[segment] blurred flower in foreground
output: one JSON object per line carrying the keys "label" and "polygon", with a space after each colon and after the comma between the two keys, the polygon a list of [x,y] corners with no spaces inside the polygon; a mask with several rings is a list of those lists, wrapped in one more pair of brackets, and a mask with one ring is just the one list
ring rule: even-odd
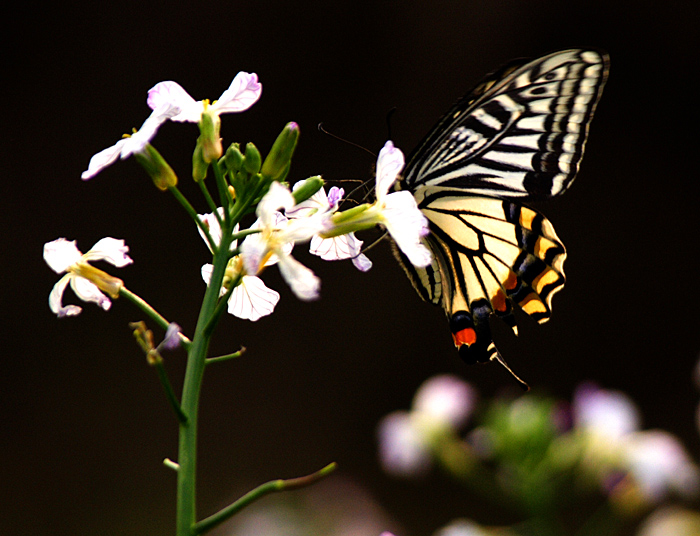
{"label": "blurred flower in foreground", "polygon": [[471,385],[454,376],[448,375],[434,376],[422,384],[416,392],[411,411],[396,411],[386,416],[378,425],[379,454],[382,467],[389,473],[398,476],[418,476],[426,473],[431,465],[431,442],[441,442],[446,434],[452,435],[457,433],[458,429],[465,425],[473,410],[477,394]]}
{"label": "blurred flower in foreground", "polygon": [[66,273],[54,286],[49,298],[49,304],[52,311],[60,317],[73,316],[79,315],[83,308],[73,305],[62,306],[63,293],[69,283],[77,296],[84,301],[95,303],[105,310],[111,308],[111,302],[101,291],[107,292],[112,298],[116,298],[123,284],[121,280],[106,273],[90,265],[88,261],[104,260],[120,268],[132,263],[132,259],[127,254],[128,248],[122,240],[107,237],[98,241],[87,253],[83,254],[77,249],[76,242],[60,238],[44,245],[44,258],[48,265],[58,274]]}
{"label": "blurred flower in foreground", "polygon": [[658,510],[651,514],[642,524],[637,532],[637,536],[698,536],[700,533],[700,513],[676,507],[666,507]]}

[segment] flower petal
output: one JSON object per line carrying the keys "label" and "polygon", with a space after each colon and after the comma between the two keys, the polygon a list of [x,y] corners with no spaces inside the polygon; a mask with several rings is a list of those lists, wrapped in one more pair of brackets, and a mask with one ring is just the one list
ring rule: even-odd
{"label": "flower petal", "polygon": [[431,263],[432,256],[430,250],[422,243],[421,238],[429,233],[428,221],[417,206],[415,199],[409,191],[393,192],[385,197],[382,213],[385,219],[385,226],[398,246],[414,266],[423,267]]}
{"label": "flower petal", "polygon": [[308,268],[290,256],[279,257],[279,269],[281,274],[296,296],[303,301],[310,301],[319,298],[320,283],[320,279]]}
{"label": "flower petal", "polygon": [[126,142],[122,149],[121,155],[121,159],[125,159],[135,153],[139,153],[144,151],[146,146],[152,139],[161,125],[167,120],[171,119],[179,113],[181,109],[178,107],[167,103],[152,112],[150,116],[145,120],[140,129],[129,137],[125,138]]}
{"label": "flower petal", "polygon": [[80,260],[82,256],[76,245],[76,241],[69,241],[64,238],[60,238],[51,242],[45,244],[43,253],[44,259],[51,269],[60,274],[64,272],[71,266]]}
{"label": "flower petal", "polygon": [[396,180],[404,165],[404,156],[401,150],[395,147],[391,141],[387,141],[385,145],[380,152],[377,160],[376,173],[376,185],[375,192],[377,200],[381,201],[388,192],[390,188]]}
{"label": "flower petal", "polygon": [[179,84],[173,81],[165,81],[157,84],[149,90],[147,101],[149,107],[153,110],[166,109],[169,107],[175,107],[179,108],[179,113],[171,117],[170,120],[181,122],[185,121],[198,123],[200,121],[203,108],[203,104],[194,100]]}
{"label": "flower petal", "polygon": [[98,241],[82,258],[83,261],[100,260],[104,260],[119,268],[126,266],[134,261],[127,255],[129,248],[125,245],[124,240],[107,237]]}
{"label": "flower petal", "polygon": [[278,223],[276,213],[282,208],[286,210],[291,209],[295,203],[292,193],[278,182],[275,181],[271,184],[267,193],[263,196],[256,209],[256,214],[260,220],[263,228],[269,228],[274,226]]}
{"label": "flower petal", "polygon": [[254,73],[239,72],[233,80],[230,86],[211,107],[218,113],[240,112],[246,110],[258,100],[261,94],[262,86],[258,81],[258,76]]}
{"label": "flower petal", "polygon": [[253,276],[243,276],[240,283],[233,291],[228,304],[228,312],[233,315],[239,318],[256,321],[262,317],[272,313],[280,298],[279,293],[267,287],[260,278]]}
{"label": "flower petal", "polygon": [[65,274],[54,286],[49,297],[49,305],[52,312],[58,315],[59,318],[71,316],[77,316],[82,311],[81,307],[73,305],[63,306],[62,303],[62,298],[66,287],[74,276],[70,274]]}
{"label": "flower petal", "polygon": [[71,287],[77,296],[83,301],[96,303],[99,306],[106,311],[110,309],[111,305],[111,301],[101,292],[97,286],[83,277],[75,276],[70,279]]}
{"label": "flower petal", "polygon": [[[200,214],[198,215],[204,224],[208,227],[210,235],[217,246],[221,243],[222,233],[219,221],[214,213],[210,213],[208,214]],[[200,235],[207,245],[210,246],[204,234],[199,226],[197,226]],[[218,207],[217,210],[220,218],[224,219],[224,211],[223,207]],[[239,227],[237,223],[232,232],[237,234]],[[231,250],[235,249],[237,244],[234,240],[231,245]]]}
{"label": "flower petal", "polygon": [[114,145],[103,150],[93,156],[90,160],[88,167],[88,169],[81,174],[81,180],[89,180],[102,170],[110,165],[119,158],[124,147],[127,143],[128,138],[123,138]]}

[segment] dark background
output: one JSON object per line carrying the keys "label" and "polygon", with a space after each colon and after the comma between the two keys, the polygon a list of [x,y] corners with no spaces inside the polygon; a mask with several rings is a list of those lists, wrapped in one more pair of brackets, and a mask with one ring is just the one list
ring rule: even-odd
{"label": "dark background", "polygon": [[[302,135],[290,177],[294,181],[320,172],[327,179],[370,178],[375,158],[317,132],[317,124],[376,152],[387,138],[386,115],[393,106],[392,138],[407,154],[451,103],[488,72],[512,58],[537,56],[562,48],[594,45],[611,53],[611,73],[593,124],[580,175],[567,195],[540,205],[568,248],[567,286],[556,298],[552,322],[541,327],[523,318],[519,340],[500,332],[499,346],[511,365],[538,391],[567,399],[583,379],[629,393],[640,404],[646,427],[662,427],[680,436],[696,459],[700,443],[693,421],[699,396],[690,379],[700,348],[697,305],[697,13],[689,2],[533,1],[336,2],[239,2],[179,3],[142,2],[24,3],[6,23],[3,120],[2,357],[0,364],[0,534],[65,535],[173,534],[175,477],[160,465],[164,457],[176,458],[176,425],[154,374],[133,341],[126,324],[142,316],[121,299],[107,314],[89,303],[80,317],[58,321],[48,309],[47,296],[58,277],[42,262],[42,244],[59,237],[75,239],[83,252],[104,235],[125,239],[135,264],[113,273],[191,334],[204,287],[198,271],[209,255],[192,224],[171,197],[156,190],[133,160],[118,163],[85,184],[79,178],[91,157],[147,118],[146,91],[160,80],[176,80],[197,99],[218,97],[239,70],[257,72],[264,87],[262,99],[246,114],[223,116],[224,142],[254,142],[265,152],[287,120],[300,123]],[[265,273],[266,283],[283,294],[275,314],[254,324],[225,317],[213,343],[213,355],[248,346],[246,357],[208,370],[203,391],[199,510],[206,515],[260,482],[309,473],[334,460],[340,464],[336,479],[364,489],[391,518],[384,527],[406,536],[428,534],[454,517],[469,516],[487,524],[514,521],[491,512],[440,474],[419,483],[397,481],[383,475],[376,464],[375,425],[385,413],[408,406],[418,384],[437,372],[453,372],[473,382],[485,397],[514,387],[510,376],[497,365],[469,367],[457,360],[441,310],[420,302],[384,243],[369,252],[375,268],[363,275],[348,263],[328,264],[297,249],[297,255],[323,278],[321,301],[298,303],[273,269]],[[165,124],[154,142],[179,174],[184,193],[205,209],[187,175],[197,126]],[[184,355],[167,355],[168,370],[179,385]]]}

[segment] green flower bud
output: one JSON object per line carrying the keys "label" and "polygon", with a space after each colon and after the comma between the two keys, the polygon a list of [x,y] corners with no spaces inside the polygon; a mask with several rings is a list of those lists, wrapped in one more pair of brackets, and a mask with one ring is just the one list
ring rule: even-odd
{"label": "green flower bud", "polygon": [[200,136],[197,141],[196,147],[193,153],[192,168],[192,175],[195,182],[200,182],[206,178],[209,164],[205,159],[203,153],[202,137]]}
{"label": "green flower bud", "polygon": [[146,144],[144,151],[134,153],[134,156],[137,161],[151,177],[154,183],[160,190],[164,191],[171,187],[176,186],[178,181],[176,174],[170,166],[155,148],[150,144]]}
{"label": "green flower bud", "polygon": [[225,154],[225,160],[227,168],[234,172],[238,171],[243,167],[244,157],[240,150],[240,147],[238,143],[234,143],[230,145]]}
{"label": "green flower bud", "polygon": [[255,174],[260,171],[261,161],[261,156],[258,150],[253,143],[249,142],[246,146],[244,159],[243,164],[244,169],[251,174]]}
{"label": "green flower bud", "polygon": [[308,199],[318,191],[324,184],[323,179],[319,176],[314,176],[305,180],[302,185],[296,188],[292,193],[296,205]]}
{"label": "green flower bud", "polygon": [[274,180],[282,180],[288,172],[292,156],[296,147],[299,135],[299,126],[294,122],[290,122],[284,128],[273,145],[262,166],[261,174]]}

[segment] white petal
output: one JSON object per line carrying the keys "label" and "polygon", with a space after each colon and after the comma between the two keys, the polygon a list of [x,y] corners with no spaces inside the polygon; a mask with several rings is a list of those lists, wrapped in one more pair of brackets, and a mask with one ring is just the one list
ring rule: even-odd
{"label": "white petal", "polygon": [[139,153],[144,151],[146,146],[152,139],[161,125],[167,120],[180,112],[180,108],[166,104],[153,111],[144,122],[140,129],[129,137],[125,139],[126,142],[122,149],[121,158],[124,159],[135,153]]}
{"label": "white petal", "polygon": [[76,241],[69,241],[64,238],[60,238],[44,245],[44,259],[51,269],[60,274],[64,272],[71,266],[80,260],[82,256],[76,245]]}
{"label": "white petal", "polygon": [[310,301],[319,298],[320,283],[320,279],[308,268],[290,256],[286,256],[279,259],[279,266],[280,272],[287,283],[298,298],[304,301]]}
{"label": "white petal", "polygon": [[359,270],[363,272],[367,272],[371,269],[373,264],[371,260],[364,254],[360,254],[352,259],[353,265]]}
{"label": "white petal", "polygon": [[241,255],[245,271],[249,275],[256,275],[262,267],[261,264],[263,257],[267,251],[267,245],[261,234],[254,234],[246,237],[241,244]]}
{"label": "white petal", "polygon": [[[309,198],[286,211],[286,215],[290,218],[301,218],[310,216],[320,211],[328,211],[331,207],[327,195],[323,187],[322,187]],[[294,184],[292,191],[294,191],[303,186],[308,179],[304,179]]]}
{"label": "white petal", "polygon": [[573,412],[575,424],[609,441],[615,441],[639,429],[641,420],[639,410],[633,401],[626,395],[619,391],[604,390],[590,384],[584,384],[575,391],[573,399]]}
{"label": "white petal", "polygon": [[309,241],[315,235],[321,233],[329,227],[329,219],[330,213],[318,213],[308,217],[292,219],[287,222],[286,226],[282,227],[278,237],[280,241],[292,243]]}
{"label": "white petal", "polygon": [[377,160],[376,173],[376,185],[375,192],[377,200],[380,201],[387,193],[397,178],[404,166],[404,155],[399,149],[395,148],[391,141],[387,141],[385,145],[380,152]]}
{"label": "white petal", "polygon": [[123,267],[132,263],[134,261],[127,255],[129,248],[125,245],[124,240],[107,237],[98,241],[82,258],[84,261],[95,260],[104,260],[119,268]]}
{"label": "white petal", "polygon": [[295,204],[294,199],[290,191],[279,183],[275,181],[271,184],[267,193],[263,196],[256,209],[256,214],[261,221],[262,227],[266,228],[270,228],[276,225],[278,219],[276,214],[282,207],[286,210],[291,209]]}
{"label": "white petal", "polygon": [[95,303],[106,311],[111,307],[111,301],[100,291],[98,287],[88,280],[82,277],[75,276],[70,279],[71,287],[77,296],[83,301]]}
{"label": "white petal", "polygon": [[239,72],[233,80],[230,86],[211,107],[218,113],[240,112],[246,110],[258,100],[261,94],[262,86],[258,81],[257,74],[253,73]]}
{"label": "white petal", "polygon": [[206,264],[202,266],[201,270],[201,274],[204,281],[207,285],[208,286],[210,282],[213,271],[213,265],[211,264]]}
{"label": "white petal", "polygon": [[49,297],[49,305],[52,312],[58,315],[58,317],[77,316],[82,310],[79,306],[69,305],[64,307],[62,304],[62,297],[66,287],[69,282],[74,276],[70,274],[65,274],[54,286]]}
{"label": "white petal", "polygon": [[[222,234],[219,222],[214,213],[210,213],[208,214],[200,214],[198,215],[203,222],[208,228],[211,236],[216,245],[220,245]],[[216,209],[222,221],[224,217],[224,210],[222,206]],[[200,235],[207,245],[209,246],[204,234],[199,226],[197,226]],[[239,228],[238,223],[234,228],[233,233],[237,233]],[[232,251],[236,246],[236,241],[233,241],[231,245]]]}
{"label": "white petal", "polygon": [[457,429],[464,426],[475,408],[477,395],[475,389],[465,381],[453,375],[446,374],[432,377],[424,382],[416,392],[413,402],[413,409]]}
{"label": "white petal", "polygon": [[428,446],[423,436],[412,424],[410,414],[404,411],[396,411],[384,417],[380,422],[378,427],[379,453],[381,465],[386,472],[393,475],[406,477],[424,475],[432,464]]}
{"label": "white petal", "polygon": [[114,145],[94,155],[89,162],[88,169],[81,174],[82,180],[87,180],[92,178],[102,170],[110,165],[119,158],[125,145],[127,142],[128,138],[123,138]]}
{"label": "white petal", "polygon": [[150,108],[155,111],[164,107],[175,107],[179,108],[179,113],[171,117],[171,120],[181,122],[185,121],[198,123],[200,121],[203,108],[203,104],[194,100],[179,84],[173,81],[165,81],[157,84],[149,90],[147,102]]}
{"label": "white petal", "polygon": [[385,226],[398,246],[414,266],[423,267],[429,265],[432,257],[430,251],[421,241],[421,237],[425,236],[429,231],[427,219],[418,208],[415,200],[411,193],[407,191],[391,193],[385,197],[382,213],[385,219]]}
{"label": "white petal", "polygon": [[260,278],[253,276],[243,276],[240,283],[233,291],[229,300],[228,309],[229,313],[240,318],[255,321],[264,316],[271,314],[279,300],[280,296],[277,292],[267,287]]}

